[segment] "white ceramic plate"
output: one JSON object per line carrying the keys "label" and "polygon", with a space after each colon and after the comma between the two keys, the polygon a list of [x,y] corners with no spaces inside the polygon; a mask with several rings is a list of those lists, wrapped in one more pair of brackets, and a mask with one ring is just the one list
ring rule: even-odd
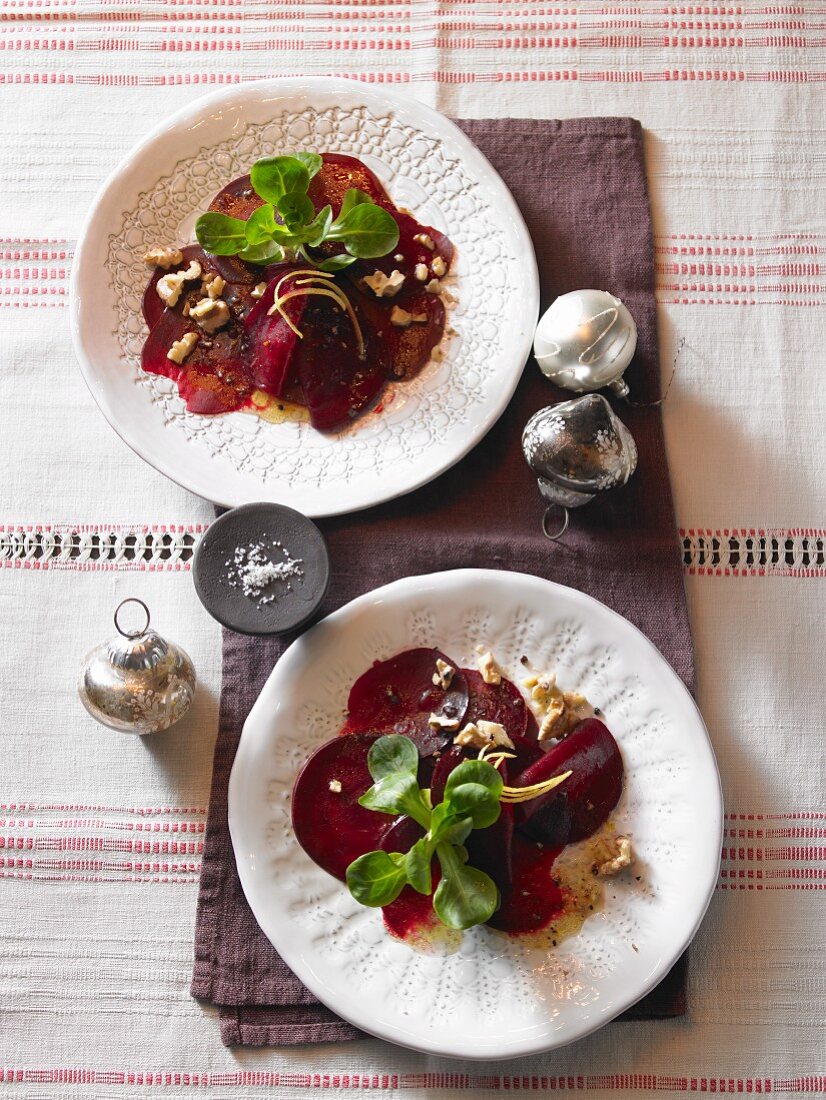
{"label": "white ceramic plate", "polygon": [[[350,81],[309,78],[247,83],[195,101],[154,130],[113,173],[92,205],[78,244],[71,280],[71,316],[74,347],[92,394],[111,425],[134,450],[164,474],[196,493],[224,506],[269,499],[318,517],[352,511],[401,495],[429,481],[463,457],[488,431],[508,404],[528,356],[538,313],[538,277],[532,244],[515,201],[487,160],[452,122],[413,99]],[[448,314],[456,335],[444,341],[445,361],[432,361],[415,380],[392,386],[392,399],[334,435],[321,434],[306,424],[270,424],[247,412],[211,417],[188,414],[173,382],[140,371],[140,355],[146,332],[139,306],[149,273],[141,258],[149,246],[191,241],[195,219],[221,187],[244,172],[259,157],[301,148],[357,154],[377,173],[394,200],[449,235],[457,248],[455,271],[444,283],[456,300]]]}
{"label": "white ceramic plate", "polygon": [[[712,894],[718,874],[722,835],[722,801],[716,763],[704,724],[689,693],[655,647],[631,624],[598,602],[574,590],[522,574],[482,570],[460,570],[401,580],[353,601],[307,632],[280,659],[247,720],[229,784],[229,823],[242,886],[257,921],[289,966],[322,1002],[363,1030],[414,1049],[461,1058],[498,1059],[527,1055],[566,1044],[597,1029],[645,995],[664,976],[695,934]],[[470,665],[479,642],[491,648],[509,676],[519,682],[523,653],[541,668],[556,670],[562,687],[580,689],[602,711],[622,750],[626,771],[625,790],[615,812],[618,829],[632,835],[640,874],[610,881],[604,910],[588,920],[580,933],[549,953],[483,928],[465,934],[460,951],[444,957],[422,954],[385,933],[380,912],[359,906],[340,883],[318,868],[300,848],[290,826],[290,793],[296,773],[310,752],[338,732],[351,683],[373,662],[412,646],[438,646],[457,661]]]}

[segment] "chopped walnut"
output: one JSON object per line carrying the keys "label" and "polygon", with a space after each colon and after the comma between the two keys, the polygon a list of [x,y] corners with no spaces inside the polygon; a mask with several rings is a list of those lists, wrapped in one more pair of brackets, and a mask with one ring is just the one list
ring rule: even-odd
{"label": "chopped walnut", "polygon": [[393,270],[389,277],[380,270],[376,269],[372,275],[366,277],[362,280],[374,293],[378,297],[393,297],[403,286],[405,277],[399,270]]}
{"label": "chopped walnut", "polygon": [[390,321],[393,326],[407,328],[413,323],[427,323],[428,318],[426,313],[412,314],[398,306],[394,306],[390,315]]}
{"label": "chopped walnut", "polygon": [[155,246],[147,251],[143,258],[145,263],[150,266],[160,267],[166,270],[183,262],[183,254],[179,249],[170,247]]}
{"label": "chopped walnut", "polygon": [[432,238],[429,234],[416,234],[413,238],[414,241],[431,251],[435,250],[436,245]]}
{"label": "chopped walnut", "polygon": [[481,719],[474,723],[468,723],[456,736],[453,743],[461,746],[481,749],[490,746],[498,746],[513,749],[514,745],[503,726],[499,723]]}
{"label": "chopped walnut", "polygon": [[202,272],[201,265],[193,259],[186,270],[167,274],[159,279],[156,285],[156,291],[163,302],[170,308],[174,307],[181,295],[184,283],[200,278]]}
{"label": "chopped walnut", "polygon": [[604,854],[609,857],[600,863],[596,866],[596,873],[601,876],[612,876],[617,874],[634,863],[635,859],[630,839],[626,836],[616,836],[601,846],[600,857]]}
{"label": "chopped walnut", "polygon": [[533,676],[523,679],[523,685],[529,690],[531,699],[540,712],[540,722],[538,740],[542,742],[567,736],[580,721],[589,714],[591,709],[584,696],[575,692],[562,692],[557,686],[554,674],[547,674],[539,677]]}
{"label": "chopped walnut", "polygon": [[209,334],[216,332],[230,321],[231,315],[227,303],[220,299],[204,298],[190,308],[190,316],[195,319],[201,328]]}
{"label": "chopped walnut", "polygon": [[455,672],[455,668],[440,658],[436,659],[436,670],[432,677],[432,683],[436,686],[448,691]]}
{"label": "chopped walnut", "polygon": [[414,275],[417,280],[421,282],[427,281],[429,277],[429,272],[427,266],[423,263],[417,263],[414,269]]}
{"label": "chopped walnut", "polygon": [[438,277],[444,276],[447,271],[447,267],[445,261],[442,257],[437,255],[431,263],[431,269],[434,275]]}
{"label": "chopped walnut", "polygon": [[425,289],[428,293],[435,294],[440,294],[442,291],[442,286],[438,279],[433,278],[426,284]]}
{"label": "chopped walnut", "polygon": [[187,332],[178,340],[174,342],[167,354],[168,359],[177,364],[182,364],[185,360],[193,351],[199,340],[199,335],[194,332]]}
{"label": "chopped walnut", "polygon": [[328,784],[328,789],[333,793],[341,793],[342,789],[342,785],[340,780],[336,779],[331,779]]}
{"label": "chopped walnut", "polygon": [[259,299],[263,297],[267,287],[267,283],[263,281],[255,286],[251,292],[251,297],[255,299]]}
{"label": "chopped walnut", "polygon": [[495,685],[501,683],[502,677],[492,653],[485,650],[483,646],[477,646],[476,650],[477,654],[477,667],[482,676],[484,682],[488,684]]}
{"label": "chopped walnut", "polygon": [[435,713],[431,713],[428,720],[429,726],[448,731],[457,730],[461,721],[457,718],[452,718],[444,715],[440,715]]}
{"label": "chopped walnut", "polygon": [[222,294],[226,284],[224,279],[219,275],[210,276],[206,275],[202,282],[202,291],[208,295],[210,299],[217,299]]}

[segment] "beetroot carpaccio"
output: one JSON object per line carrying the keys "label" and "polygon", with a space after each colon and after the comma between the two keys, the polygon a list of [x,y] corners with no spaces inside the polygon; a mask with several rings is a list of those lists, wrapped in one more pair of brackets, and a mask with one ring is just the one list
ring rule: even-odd
{"label": "beetroot carpaccio", "polygon": [[[410,738],[419,754],[417,781],[431,810],[451,795],[450,775],[466,761],[480,759],[494,765],[503,779],[499,818],[487,827],[474,828],[462,842],[468,865],[488,875],[498,891],[498,905],[486,924],[504,933],[518,935],[566,926],[573,933],[594,908],[598,878],[623,870],[633,862],[628,838],[616,836],[610,817],[623,791],[623,760],[614,737],[581,696],[558,691],[553,677],[542,678],[542,707],[570,708],[567,734],[540,742],[544,715],[528,704],[519,688],[501,672],[489,652],[479,659],[479,670],[463,668],[438,649],[419,648],[405,651],[369,667],[350,689],[347,718],[338,736],[318,749],[304,764],[293,789],[292,818],[296,839],[315,862],[342,881],[347,881],[348,863],[371,852],[406,854],[427,834],[419,818],[365,809],[358,801],[372,785],[367,754],[382,736],[398,732]],[[413,942],[438,924],[430,897],[407,885],[384,909],[385,925],[393,935]],[[568,854],[582,849],[588,865],[579,862],[576,875],[566,874]],[[432,891],[436,890],[441,877],[439,861],[432,856]],[[590,846],[567,847],[587,840]],[[416,772],[414,753],[409,767]]]}
{"label": "beetroot carpaccio", "polygon": [[[347,194],[354,191],[393,217],[398,229],[398,243],[386,256],[354,259],[344,270],[324,272],[323,265],[344,257],[344,245],[333,239],[288,253],[287,262],[256,264],[235,255],[213,254],[198,245],[149,251],[146,262],[158,261],[143,298],[143,315],[149,330],[142,354],[142,370],[174,379],[189,411],[209,416],[244,409],[259,412],[293,410],[322,432],[337,430],[368,409],[381,407],[381,396],[388,383],[413,377],[424,367],[444,336],[446,320],[441,281],[450,271],[455,249],[446,236],[396,207],[373,172],[355,157],[324,153],[305,195],[317,217],[329,206],[332,218],[338,218]],[[214,197],[208,212],[241,223],[265,205],[247,175],[232,181]],[[182,257],[171,264],[164,251]],[[276,209],[276,229],[284,226]]]}

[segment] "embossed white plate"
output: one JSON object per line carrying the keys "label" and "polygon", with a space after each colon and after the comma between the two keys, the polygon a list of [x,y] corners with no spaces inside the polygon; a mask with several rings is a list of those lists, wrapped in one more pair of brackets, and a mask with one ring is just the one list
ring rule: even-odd
{"label": "embossed white plate", "polygon": [[[277,664],[245,724],[229,787],[229,822],[241,883],[257,921],[289,966],[320,1000],[353,1024],[384,1039],[431,1053],[472,1059],[499,1059],[531,1054],[566,1044],[599,1028],[651,990],[675,962],[697,930],[717,881],[722,839],[722,801],[716,763],[704,724],[689,693],[658,651],[635,627],[600,603],[572,589],[523,574],[482,570],[460,570],[404,579],[360,597],[318,624],[292,645]],[[562,688],[577,688],[601,709],[622,750],[626,772],[624,793],[615,812],[618,829],[631,834],[638,859],[635,874],[608,881],[605,909],[588,920],[580,933],[548,952],[484,928],[465,933],[459,952],[443,957],[421,954],[385,933],[380,912],[360,907],[341,884],[316,866],[296,843],[290,824],[290,793],[296,773],[308,754],[336,733],[343,719],[350,685],[372,662],[412,646],[435,645],[461,663],[471,664],[479,642],[491,648],[509,676],[519,682],[523,653],[538,667],[556,671]]]}
{"label": "embossed white plate", "polygon": [[[538,313],[538,275],[531,241],[515,201],[487,160],[453,123],[410,97],[344,80],[304,78],[249,83],[197,100],[153,131],[113,173],[93,204],[79,240],[71,279],[71,322],[75,350],[91,392],[110,424],[137,453],[179,484],[223,506],[270,499],[318,517],[352,511],[401,495],[431,480],[460,459],[486,434],[508,404],[528,356]],[[443,342],[445,360],[430,362],[416,379],[389,388],[384,401],[340,432],[322,435],[307,424],[270,424],[244,411],[212,418],[188,413],[172,381],[143,373],[138,365],[146,331],[139,307],[149,273],[141,258],[152,244],[183,243],[192,239],[195,219],[221,187],[246,171],[258,157],[300,148],[356,154],[380,176],[394,200],[449,235],[457,248],[455,270],[444,284],[456,299],[448,314],[456,334]]]}

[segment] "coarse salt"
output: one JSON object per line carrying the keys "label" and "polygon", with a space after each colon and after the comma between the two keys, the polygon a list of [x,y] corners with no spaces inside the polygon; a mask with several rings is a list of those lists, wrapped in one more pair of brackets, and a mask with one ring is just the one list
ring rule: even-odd
{"label": "coarse salt", "polygon": [[[261,608],[275,601],[278,596],[291,589],[290,578],[303,576],[302,559],[292,559],[278,541],[272,541],[271,548],[280,551],[283,556],[281,560],[273,561],[264,540],[235,548],[232,561],[227,561],[225,565],[230,567],[227,576],[230,587],[240,587],[245,597],[256,601]],[[277,592],[269,590],[277,583],[281,584]]]}

